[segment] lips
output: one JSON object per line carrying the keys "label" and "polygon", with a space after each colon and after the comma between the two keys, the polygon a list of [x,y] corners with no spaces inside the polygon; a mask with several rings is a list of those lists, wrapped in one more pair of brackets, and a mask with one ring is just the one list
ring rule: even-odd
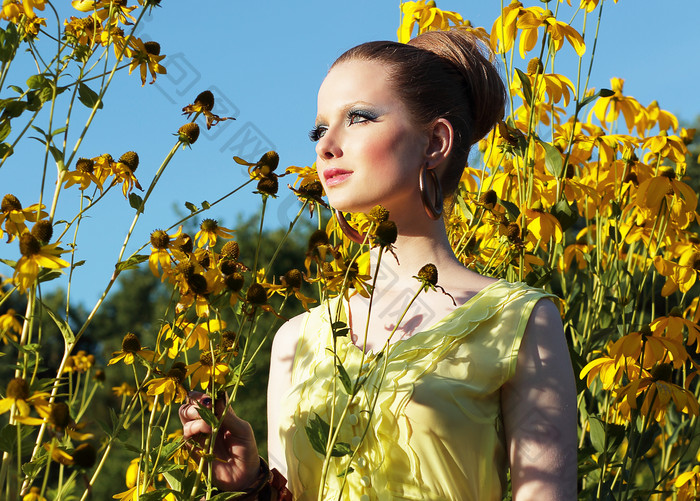
{"label": "lips", "polygon": [[332,187],[337,185],[343,182],[352,175],[352,171],[347,170],[338,168],[328,168],[323,171],[323,176],[327,187]]}

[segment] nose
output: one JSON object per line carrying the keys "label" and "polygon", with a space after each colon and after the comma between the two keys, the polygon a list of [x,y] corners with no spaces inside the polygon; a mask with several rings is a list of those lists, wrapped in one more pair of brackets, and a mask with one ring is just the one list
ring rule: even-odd
{"label": "nose", "polygon": [[315,150],[319,159],[324,159],[328,160],[342,156],[342,150],[339,144],[338,138],[332,133],[330,129],[327,129],[324,135],[317,141]]}

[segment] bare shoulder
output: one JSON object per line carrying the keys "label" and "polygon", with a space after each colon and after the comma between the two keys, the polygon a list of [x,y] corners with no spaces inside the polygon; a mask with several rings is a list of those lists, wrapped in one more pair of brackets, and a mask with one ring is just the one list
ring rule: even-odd
{"label": "bare shoulder", "polygon": [[272,346],[272,351],[271,355],[273,360],[282,361],[292,359],[294,355],[299,338],[300,332],[306,319],[308,311],[291,318],[280,327],[275,335]]}
{"label": "bare shoulder", "polygon": [[520,347],[515,374],[502,388],[501,397],[503,416],[509,452],[514,501],[536,500],[545,501],[576,498],[576,396],[574,376],[559,311],[552,301],[542,298],[534,306]]}

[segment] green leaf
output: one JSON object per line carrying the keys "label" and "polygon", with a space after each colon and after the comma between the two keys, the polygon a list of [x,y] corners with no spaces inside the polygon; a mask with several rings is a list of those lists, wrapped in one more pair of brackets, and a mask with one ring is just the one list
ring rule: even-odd
{"label": "green leaf", "polygon": [[558,178],[561,176],[563,168],[563,160],[562,155],[556,147],[549,143],[538,139],[538,142],[541,144],[545,151],[545,167],[551,175]]}
{"label": "green leaf", "polygon": [[498,203],[504,207],[511,218],[512,222],[516,220],[520,214],[520,211],[517,205],[509,201],[498,198]]}
{"label": "green leaf", "polygon": [[11,126],[10,121],[9,119],[5,119],[0,126],[0,141],[4,141],[9,135],[11,131]]}
{"label": "green leaf", "polygon": [[196,409],[202,419],[213,428],[218,424],[218,420],[213,411],[203,406],[198,406]]}
{"label": "green leaf", "polygon": [[190,202],[185,202],[185,207],[192,213],[194,213],[198,211],[198,210],[197,206],[196,206]]}
{"label": "green leaf", "polygon": [[341,363],[338,363],[337,366],[339,373],[339,378],[342,384],[345,391],[348,395],[352,395],[353,393],[352,383],[349,375]]}
{"label": "green leaf", "polygon": [[25,110],[29,108],[29,103],[22,101],[15,100],[6,104],[3,111],[3,116],[10,118],[14,118],[20,116]]}
{"label": "green leaf", "polygon": [[601,97],[606,98],[611,97],[615,95],[615,92],[609,89],[602,88],[598,93],[600,96]]}
{"label": "green leaf", "polygon": [[326,446],[328,439],[330,427],[318,414],[314,412],[313,415],[305,429],[307,437],[313,449],[324,457],[326,453]]}
{"label": "green leaf", "polygon": [[115,266],[116,271],[123,271],[129,269],[134,269],[138,267],[138,265],[148,260],[150,255],[145,255],[135,254],[128,258],[127,260],[118,262]]}
{"label": "green leaf", "polygon": [[22,88],[15,85],[11,85],[8,87],[21,95],[24,93],[23,89]]}
{"label": "green leaf", "polygon": [[576,202],[569,204],[568,201],[563,199],[553,206],[551,210],[552,215],[559,221],[562,227],[562,231],[566,231],[574,225],[578,221],[579,217],[576,206]]}
{"label": "green leaf", "polygon": [[210,208],[210,205],[208,201],[204,200],[201,204],[202,205],[202,209],[207,210]]}
{"label": "green leaf", "polygon": [[352,467],[348,466],[345,470],[337,475],[338,478],[342,478],[342,477],[346,476],[351,473],[355,471],[354,470]]}
{"label": "green leaf", "polygon": [[129,203],[132,208],[136,209],[138,213],[143,213],[143,201],[142,197],[135,193],[130,193],[129,196]]}
{"label": "green leaf", "polygon": [[40,283],[48,282],[56,279],[62,276],[64,274],[60,270],[46,269],[42,269],[37,277],[37,282]]}
{"label": "green leaf", "polygon": [[46,304],[40,301],[43,308],[49,315],[57,326],[63,335],[64,339],[67,344],[71,344],[75,342],[75,335],[69,325],[66,321],[58,317]]}
{"label": "green leaf", "polygon": [[98,110],[103,108],[103,102],[99,98],[98,94],[86,85],[81,83],[78,88],[79,99],[82,104],[89,108],[93,108],[97,105]]}
{"label": "green leaf", "polygon": [[56,147],[52,145],[49,145],[49,150],[56,163],[61,169],[61,170],[65,170],[64,158],[63,153],[61,150]]}
{"label": "green leaf", "polygon": [[8,156],[12,155],[14,151],[10,143],[0,143],[0,158],[8,157]]}
{"label": "green leaf", "polygon": [[34,75],[28,78],[26,82],[28,88],[33,89],[40,89],[50,85],[50,83],[42,73],[38,75]]}
{"label": "green leaf", "polygon": [[605,430],[603,422],[599,418],[595,417],[590,417],[589,421],[590,433],[590,439],[592,444],[598,453],[603,453],[605,450]]}
{"label": "green leaf", "polygon": [[517,68],[515,70],[519,76],[521,83],[525,102],[529,104],[532,102],[532,92],[530,80],[528,76],[524,72]]}
{"label": "green leaf", "polygon": [[332,332],[334,337],[343,337],[347,336],[349,332],[349,328],[345,322],[340,321],[336,321],[331,324]]}

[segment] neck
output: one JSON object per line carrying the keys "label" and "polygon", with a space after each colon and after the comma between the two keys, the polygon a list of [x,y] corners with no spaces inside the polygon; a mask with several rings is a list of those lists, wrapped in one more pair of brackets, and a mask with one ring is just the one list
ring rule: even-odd
{"label": "neck", "polygon": [[[435,264],[439,270],[444,270],[459,263],[449,244],[443,220],[432,220],[425,216],[421,218],[411,218],[411,220],[395,220],[399,233],[394,248],[395,259],[389,252],[382,256],[381,271],[378,278],[378,285],[404,287],[411,282],[413,278],[423,266],[429,263]],[[374,250],[372,264],[372,274],[377,261],[378,250]]]}

